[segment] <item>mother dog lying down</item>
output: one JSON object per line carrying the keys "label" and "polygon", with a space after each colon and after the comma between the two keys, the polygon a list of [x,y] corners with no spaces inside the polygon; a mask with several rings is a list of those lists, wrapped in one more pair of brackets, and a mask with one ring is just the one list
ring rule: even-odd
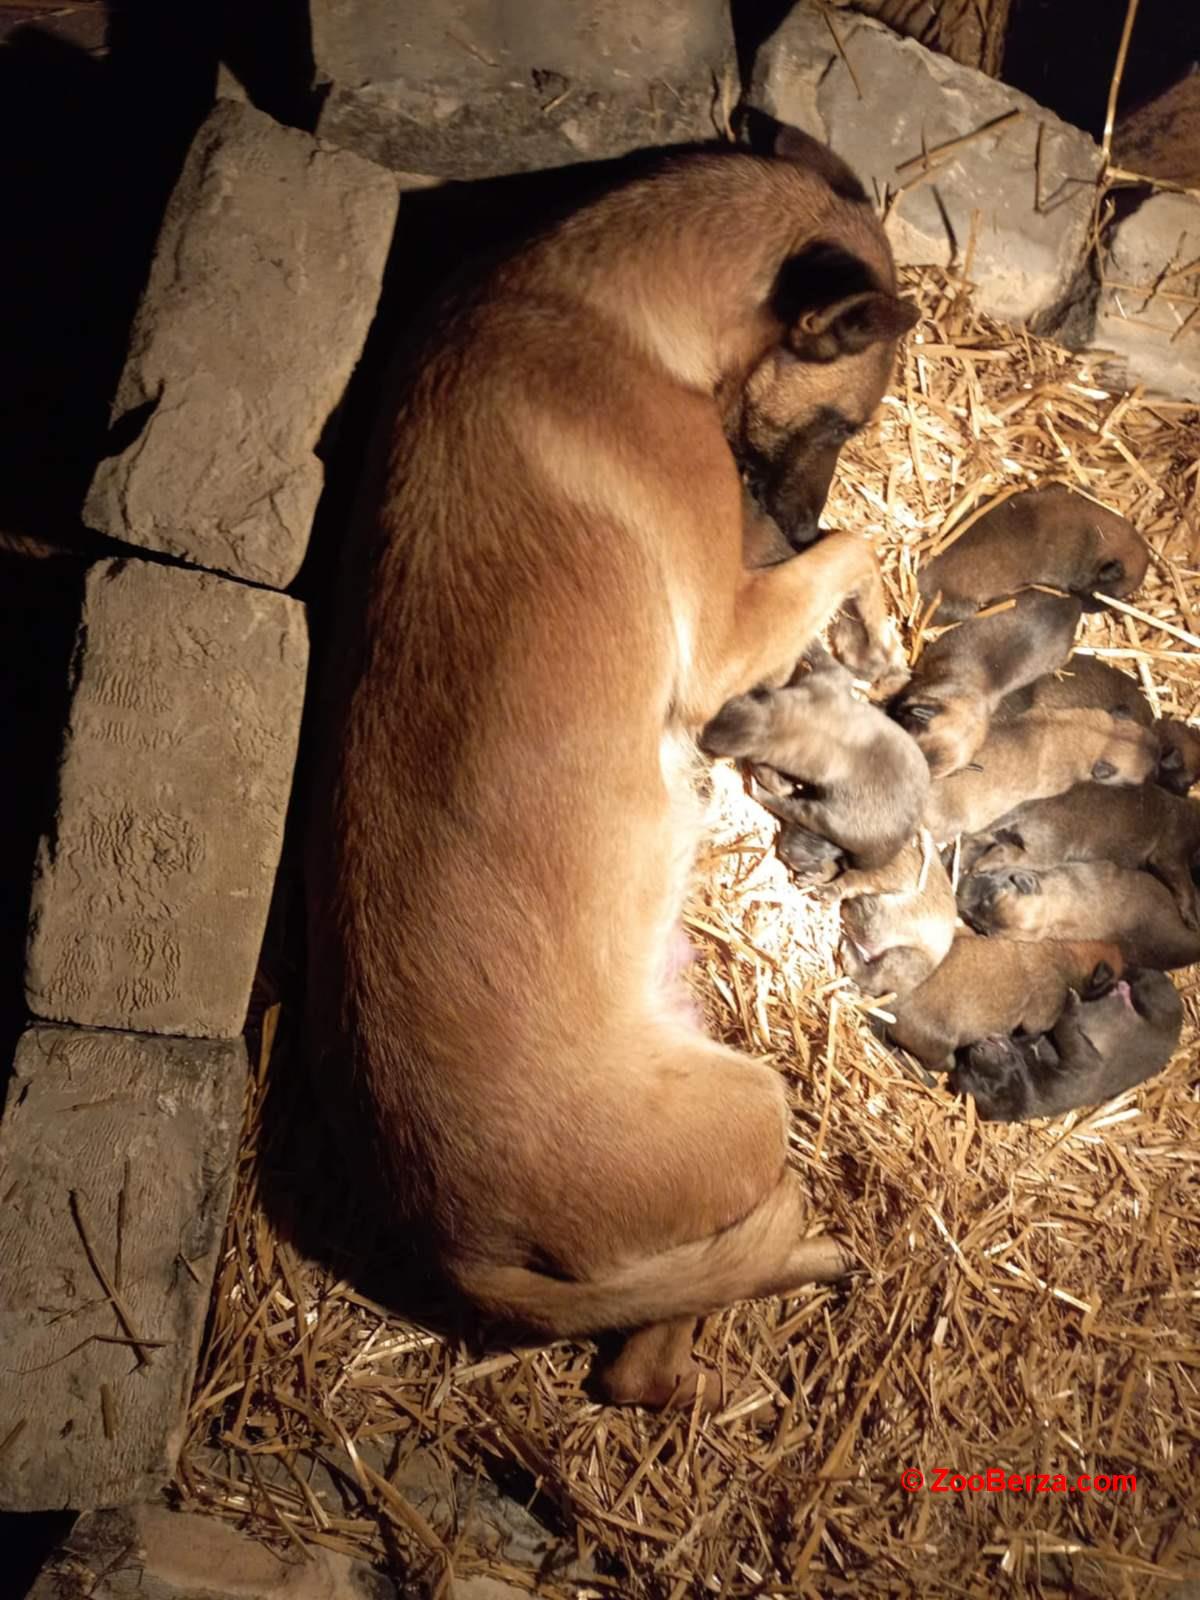
{"label": "mother dog lying down", "polygon": [[504,262],[425,325],[435,329],[404,363],[340,608],[310,858],[312,1035],[321,1075],[335,1099],[358,1091],[396,1220],[424,1225],[449,1280],[481,1312],[543,1337],[629,1331],[603,1382],[610,1399],[659,1405],[695,1392],[692,1339],[697,1314],[844,1272],[844,1254],[830,1238],[805,1239],[805,1198],[786,1164],[786,1101],[778,1075],[699,1034],[677,989],[679,915],[701,822],[693,736],[728,699],[789,666],[850,594],[881,606],[877,565],[867,544],[835,533],[781,566],[742,570],[742,489],[727,435],[746,449],[767,500],[796,539],[812,534],[842,442],[876,410],[912,309],[896,298],[890,251],[854,177],[826,149],[795,135],[790,160],[733,152],[683,157],[589,206]]}

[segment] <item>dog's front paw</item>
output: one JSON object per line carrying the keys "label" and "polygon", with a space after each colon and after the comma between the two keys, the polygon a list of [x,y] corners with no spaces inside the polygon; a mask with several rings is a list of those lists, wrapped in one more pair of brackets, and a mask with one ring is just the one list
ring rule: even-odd
{"label": "dog's front paw", "polygon": [[893,618],[885,617],[877,633],[873,635],[851,601],[835,619],[830,629],[830,644],[835,658],[858,677],[873,686],[873,698],[891,698],[904,688],[911,676],[898,628]]}

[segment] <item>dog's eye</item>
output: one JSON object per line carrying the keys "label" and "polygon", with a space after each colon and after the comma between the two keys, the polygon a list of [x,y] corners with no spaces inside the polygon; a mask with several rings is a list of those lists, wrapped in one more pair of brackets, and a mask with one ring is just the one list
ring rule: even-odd
{"label": "dog's eye", "polygon": [[1039,893],[1039,884],[1037,878],[1032,874],[1023,872],[1013,873],[1010,882],[1017,893],[1023,895],[1030,895]]}
{"label": "dog's eye", "polygon": [[1110,779],[1116,775],[1116,767],[1111,763],[1104,760],[1098,760],[1091,769],[1093,779],[1100,781]]}
{"label": "dog's eye", "polygon": [[1101,565],[1096,575],[1098,583],[1111,583],[1124,578],[1124,566],[1119,560],[1110,560]]}
{"label": "dog's eye", "polygon": [[1171,748],[1161,758],[1160,765],[1164,770],[1175,771],[1182,767],[1183,763],[1182,753],[1177,749]]}
{"label": "dog's eye", "polygon": [[929,724],[937,714],[940,708],[935,706],[920,704],[910,704],[901,708],[900,719],[903,725],[911,722],[922,726]]}

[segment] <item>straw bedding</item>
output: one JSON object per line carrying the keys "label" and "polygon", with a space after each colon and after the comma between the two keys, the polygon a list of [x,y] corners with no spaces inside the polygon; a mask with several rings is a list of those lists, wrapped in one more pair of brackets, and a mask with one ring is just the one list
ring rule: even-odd
{"label": "straw bedding", "polygon": [[[872,1033],[864,1002],[836,972],[835,917],[792,886],[769,850],[773,827],[725,765],[718,768],[712,840],[702,856],[687,921],[699,957],[692,978],[714,1034],[773,1061],[792,1095],[792,1156],[812,1195],[812,1225],[843,1232],[863,1263],[855,1282],[710,1318],[699,1351],[723,1376],[726,1408],[708,1419],[599,1409],[586,1393],[589,1347],[479,1354],[385,1312],[362,1291],[362,1218],[351,1217],[304,1088],[290,973],[263,973],[267,1010],[236,1199],[177,1486],[181,1503],[246,1523],[295,1560],[307,1542],[368,1556],[448,1594],[450,1577],[483,1569],[539,1594],[620,1596],[1166,1594],[1189,1563],[1200,1570],[1200,1278],[1200,1103],[1197,1087],[1197,972],[1175,973],[1188,1014],[1181,1050],[1159,1078],[1100,1110],[1034,1126],[980,1126],[969,1105],[922,1085]],[[975,314],[960,283],[933,272],[908,277],[924,312],[875,427],[846,451],[826,520],[877,540],[897,614],[911,634],[919,560],[953,522],[1007,487],[1060,478],[1128,514],[1156,552],[1138,611],[1085,619],[1083,641],[1137,672],[1156,710],[1189,718],[1200,713],[1200,411],[1102,391],[1082,359]],[[521,1570],[419,1511],[397,1486],[421,1460],[514,1484],[555,1526],[576,1569]],[[1134,1475],[1137,1493],[905,1492],[902,1470]]]}

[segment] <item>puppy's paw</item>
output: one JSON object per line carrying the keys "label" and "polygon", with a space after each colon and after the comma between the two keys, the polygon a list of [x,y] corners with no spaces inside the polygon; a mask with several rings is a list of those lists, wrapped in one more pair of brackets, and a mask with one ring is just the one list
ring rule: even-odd
{"label": "puppy's paw", "polygon": [[851,601],[831,624],[829,635],[831,648],[836,659],[858,677],[872,685],[872,699],[890,699],[906,686],[911,676],[897,625],[893,618],[885,617],[877,633],[872,634]]}

